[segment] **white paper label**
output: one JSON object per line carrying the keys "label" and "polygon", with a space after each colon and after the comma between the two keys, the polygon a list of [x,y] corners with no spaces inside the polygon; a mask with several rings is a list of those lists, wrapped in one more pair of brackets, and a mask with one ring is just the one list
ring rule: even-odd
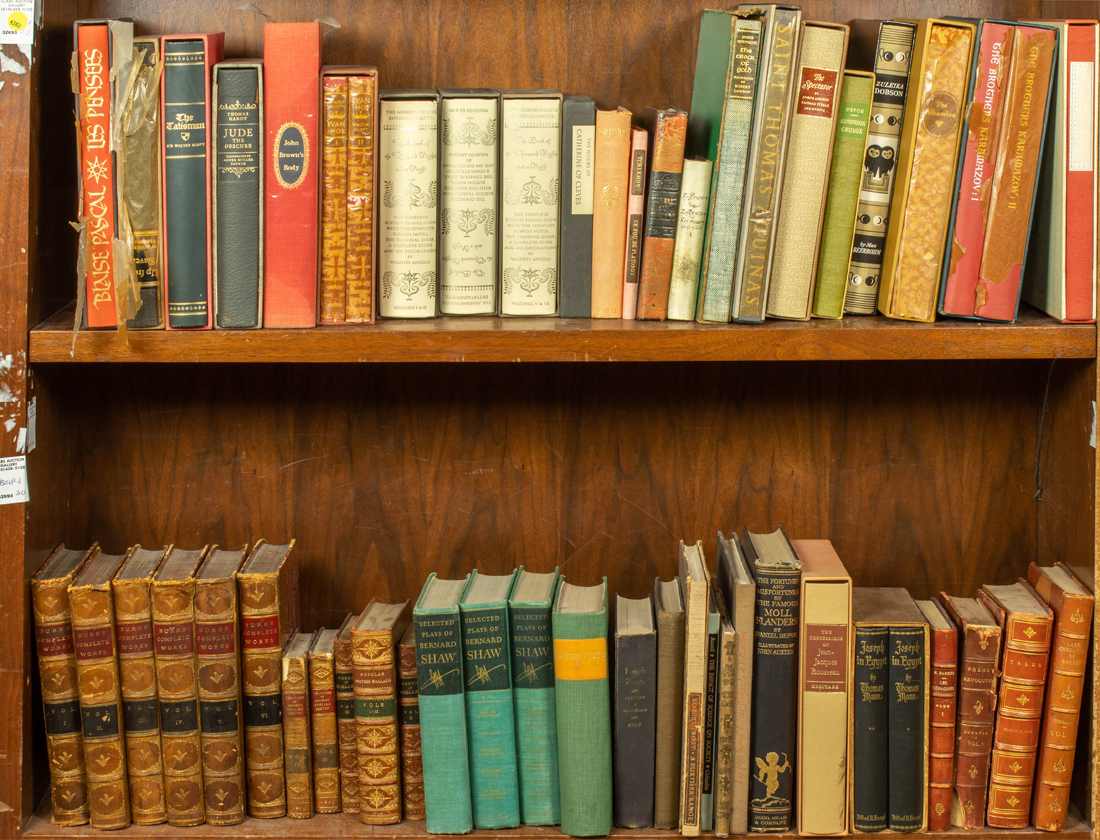
{"label": "white paper label", "polygon": [[1069,114],[1069,123],[1067,133],[1068,171],[1093,171],[1093,157],[1095,153],[1093,117],[1094,109],[1094,87],[1093,66],[1092,62],[1070,62],[1068,106]]}
{"label": "white paper label", "polygon": [[24,44],[29,45],[33,43],[35,16],[35,0],[0,0],[0,44]]}
{"label": "white paper label", "polygon": [[28,407],[27,420],[26,453],[33,452],[36,446],[36,397],[32,398]]}
{"label": "white paper label", "polygon": [[573,128],[572,162],[571,211],[573,215],[593,215],[595,125],[578,125]]}
{"label": "white paper label", "polygon": [[26,459],[23,455],[0,459],[0,505],[29,502],[29,493],[26,472]]}

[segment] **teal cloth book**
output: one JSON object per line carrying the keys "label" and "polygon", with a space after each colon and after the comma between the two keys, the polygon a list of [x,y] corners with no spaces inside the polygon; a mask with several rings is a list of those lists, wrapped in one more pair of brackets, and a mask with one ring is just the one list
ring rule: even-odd
{"label": "teal cloth book", "polygon": [[697,320],[702,323],[727,323],[730,319],[733,276],[737,256],[749,142],[757,84],[757,73],[763,25],[759,19],[734,18],[727,87],[718,153],[713,175],[712,198],[705,250],[705,259],[698,303]]}
{"label": "teal cloth book", "polygon": [[561,822],[556,721],[553,646],[551,611],[558,580],[558,571],[541,574],[528,572],[521,565],[509,603],[513,696],[516,723],[521,821],[526,825],[555,825]]}
{"label": "teal cloth book", "polygon": [[470,788],[475,828],[482,829],[517,827],[520,821],[519,788],[510,655],[508,602],[516,576],[515,572],[504,575],[483,575],[474,570],[461,603],[464,685],[470,767]]}
{"label": "teal cloth book", "polygon": [[585,587],[571,585],[563,579],[559,585],[552,620],[554,648],[556,711],[561,808],[561,831],[569,835],[583,837],[607,835],[612,829],[612,780],[611,713],[607,648],[608,614],[607,582],[605,577],[600,585]]}
{"label": "teal cloth book", "polygon": [[462,639],[459,603],[467,588],[469,577],[459,580],[441,580],[433,572],[428,578],[414,608],[413,616],[417,648],[417,672],[421,719],[421,744],[428,833],[437,834],[461,834],[469,832],[473,826],[462,665]]}

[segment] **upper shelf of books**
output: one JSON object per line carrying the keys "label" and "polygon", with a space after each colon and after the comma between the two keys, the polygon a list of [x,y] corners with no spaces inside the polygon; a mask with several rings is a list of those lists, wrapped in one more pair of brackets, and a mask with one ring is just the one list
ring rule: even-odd
{"label": "upper shelf of books", "polygon": [[79,331],[74,338],[72,306],[61,310],[30,332],[30,363],[141,362],[256,363],[408,362],[741,361],[876,360],[1096,358],[1096,325],[1066,325],[1024,305],[1016,324],[996,324],[962,320],[916,323],[892,320],[879,316],[852,317],[841,320],[785,321],[769,320],[760,325],[711,326],[688,322],[538,318],[448,317],[419,321],[383,321],[371,326],[338,326],[297,329],[167,331],[129,331],[127,347],[114,331]]}

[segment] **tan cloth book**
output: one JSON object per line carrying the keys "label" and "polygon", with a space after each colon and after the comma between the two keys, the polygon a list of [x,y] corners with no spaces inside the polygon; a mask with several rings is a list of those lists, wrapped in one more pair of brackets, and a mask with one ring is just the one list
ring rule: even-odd
{"label": "tan cloth book", "polygon": [[701,541],[689,546],[681,541],[679,551],[679,573],[685,609],[685,628],[682,757],[680,789],[680,831],[683,836],[697,836],[701,833],[703,776],[706,746],[705,741],[705,717],[707,686],[708,631],[711,599],[709,574],[706,568]]}
{"label": "tan cloth book", "polygon": [[657,578],[654,587],[654,601],[657,624],[657,661],[658,677],[655,758],[654,827],[660,829],[676,829],[679,822],[681,749],[682,739],[684,659],[684,625],[685,615],[679,579],[675,577],[670,581],[664,582]]}
{"label": "tan cloth book", "polygon": [[621,106],[613,111],[597,110],[595,150],[595,196],[593,217],[592,318],[614,319],[622,317],[622,299],[623,273],[627,234],[627,210],[630,172],[631,112]]}

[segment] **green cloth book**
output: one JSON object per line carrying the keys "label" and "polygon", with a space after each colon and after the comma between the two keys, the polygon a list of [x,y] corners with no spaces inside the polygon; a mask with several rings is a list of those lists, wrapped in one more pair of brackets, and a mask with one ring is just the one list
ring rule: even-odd
{"label": "green cloth book", "polygon": [[542,574],[528,572],[521,565],[509,603],[513,696],[516,726],[521,820],[526,825],[557,825],[561,820],[555,702],[555,688],[551,612],[559,578],[558,571]]}
{"label": "green cloth book", "polygon": [[461,834],[469,832],[473,826],[465,705],[463,696],[462,639],[459,603],[468,586],[469,576],[460,580],[441,580],[433,572],[428,578],[414,608],[413,615],[417,647],[417,672],[421,720],[421,736],[427,831],[434,834]]}
{"label": "green cloth book", "polygon": [[517,827],[520,821],[520,809],[510,652],[508,602],[516,576],[515,572],[504,575],[483,575],[474,570],[461,602],[464,685],[470,767],[470,788],[475,828],[482,829]]}
{"label": "green cloth book", "polygon": [[561,831],[568,835],[585,837],[607,835],[612,829],[612,780],[611,715],[607,647],[608,617],[607,581],[605,577],[600,585],[585,587],[571,585],[563,579],[559,586],[552,617],[554,648],[556,712],[561,808]]}
{"label": "green cloth book", "polygon": [[834,138],[833,155],[817,269],[817,279],[812,310],[813,317],[840,319],[843,315],[849,263],[851,259],[859,194],[875,79],[874,73],[846,69],[843,79],[839,117]]}

